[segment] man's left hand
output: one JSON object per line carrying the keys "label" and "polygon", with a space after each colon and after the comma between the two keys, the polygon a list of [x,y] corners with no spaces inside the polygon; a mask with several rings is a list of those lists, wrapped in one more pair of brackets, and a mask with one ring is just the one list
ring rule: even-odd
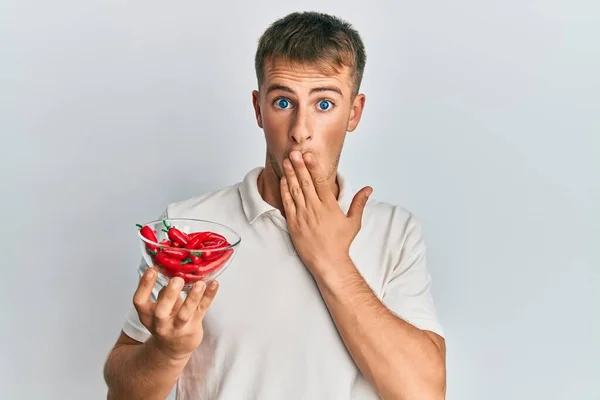
{"label": "man's left hand", "polygon": [[302,154],[296,151],[290,153],[290,159],[284,160],[284,171],[285,175],[281,180],[281,195],[289,231],[299,256],[313,274],[327,268],[349,259],[349,248],[361,227],[364,208],[372,189],[368,185],[355,194],[348,211],[347,215],[342,211],[327,179],[314,156],[310,153]]}

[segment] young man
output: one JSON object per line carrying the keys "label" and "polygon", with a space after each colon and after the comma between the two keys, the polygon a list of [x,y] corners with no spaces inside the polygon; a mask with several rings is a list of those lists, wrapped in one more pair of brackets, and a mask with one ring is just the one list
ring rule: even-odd
{"label": "young man", "polygon": [[443,399],[445,395],[445,344],[430,292],[431,281],[426,262],[426,251],[419,223],[407,210],[370,198],[370,186],[355,193],[337,169],[346,133],[354,131],[360,120],[366,98],[359,90],[366,59],[361,37],[350,25],[336,18],[318,13],[295,13],[275,22],[262,36],[255,56],[259,90],[252,93],[258,126],[264,130],[267,151],[265,165],[248,172],[243,181],[223,189],[169,205],[164,215],[214,220],[230,226],[242,235],[242,244],[232,264],[213,287],[198,283],[184,301],[180,296],[182,281],[174,278],[159,294],[155,289],[156,273],[149,269],[142,277],[122,332],[106,363],[105,374],[110,399],[165,399],[175,386],[178,399],[342,400],[349,399]]}

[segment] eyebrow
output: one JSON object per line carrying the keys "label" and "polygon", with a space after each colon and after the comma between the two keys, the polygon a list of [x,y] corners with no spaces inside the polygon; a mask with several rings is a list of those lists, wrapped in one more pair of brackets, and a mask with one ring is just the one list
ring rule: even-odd
{"label": "eyebrow", "polygon": [[[332,86],[325,86],[323,87],[317,87],[311,89],[309,94],[311,95],[315,93],[324,92],[329,91],[337,93],[343,98],[343,92],[338,87]],[[267,94],[275,90],[279,90],[295,94],[294,90],[287,86],[279,84],[271,84],[267,90]]]}

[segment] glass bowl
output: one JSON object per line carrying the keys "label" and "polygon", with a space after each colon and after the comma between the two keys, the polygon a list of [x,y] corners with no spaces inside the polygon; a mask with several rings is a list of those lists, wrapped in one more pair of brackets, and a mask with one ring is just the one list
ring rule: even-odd
{"label": "glass bowl", "polygon": [[141,252],[147,266],[144,271],[153,266],[158,273],[157,282],[162,286],[167,285],[171,278],[178,276],[184,279],[183,291],[188,293],[194,283],[201,280],[207,283],[222,274],[231,263],[239,247],[241,240],[239,234],[229,227],[216,222],[196,219],[182,218],[167,218],[146,223],[138,226],[138,235]]}

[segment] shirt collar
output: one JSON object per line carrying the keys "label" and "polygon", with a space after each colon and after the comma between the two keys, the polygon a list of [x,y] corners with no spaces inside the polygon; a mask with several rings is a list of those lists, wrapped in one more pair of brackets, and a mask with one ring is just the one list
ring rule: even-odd
{"label": "shirt collar", "polygon": [[276,210],[273,206],[264,201],[258,189],[258,178],[264,167],[256,167],[248,172],[239,186],[238,190],[240,194],[243,210],[248,221],[251,224],[259,217],[264,214]]}
{"label": "shirt collar", "polygon": [[[278,210],[263,200],[258,189],[258,178],[264,167],[256,167],[248,172],[241,183],[238,188],[244,213],[250,225],[258,218],[264,214]],[[347,213],[354,194],[348,182],[339,171],[337,177],[338,184],[340,188],[340,192],[338,198],[338,203],[343,212]]]}

